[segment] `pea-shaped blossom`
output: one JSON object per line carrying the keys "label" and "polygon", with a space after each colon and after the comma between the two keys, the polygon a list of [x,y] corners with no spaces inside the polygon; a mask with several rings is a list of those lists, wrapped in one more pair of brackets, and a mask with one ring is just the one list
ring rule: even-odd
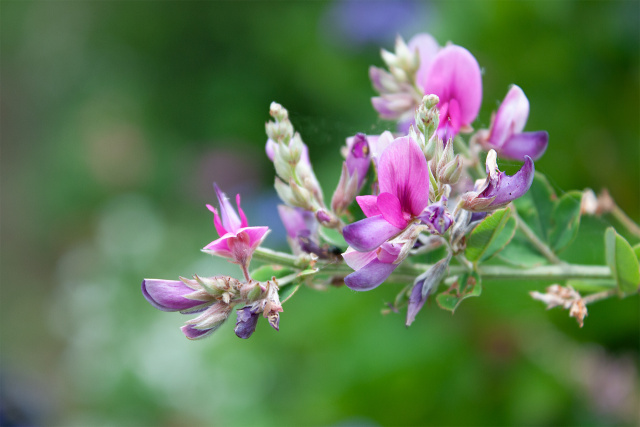
{"label": "pea-shaped blossom", "polygon": [[509,203],[525,194],[529,189],[533,181],[535,169],[533,161],[529,156],[525,156],[525,163],[517,173],[512,176],[508,176],[503,172],[499,171],[497,165],[497,154],[495,150],[491,150],[487,155],[486,164],[487,177],[485,181],[477,181],[476,190],[461,195],[462,203],[461,207],[472,212],[481,212],[492,211],[504,207]]}
{"label": "pea-shaped blossom", "polygon": [[400,233],[413,221],[419,216],[428,204],[429,186],[429,173],[426,159],[418,145],[411,137],[406,136],[397,139],[383,152],[378,165],[378,181],[380,193],[376,196],[360,196],[356,199],[367,218],[346,226],[343,230],[345,241],[357,251],[365,252],[373,250],[392,237]]}
{"label": "pea-shaped blossom", "polygon": [[356,199],[367,218],[346,226],[343,230],[345,240],[351,247],[342,255],[346,263],[357,271],[345,277],[345,283],[352,289],[362,291],[373,289],[383,282],[408,254],[408,250],[413,246],[420,230],[416,225],[420,220],[419,216],[428,205],[429,185],[429,175],[427,163],[423,153],[415,141],[407,136],[397,139],[384,150],[378,162],[378,182],[380,193],[376,196],[361,196]]}
{"label": "pea-shaped blossom", "polygon": [[220,237],[203,248],[203,252],[209,253],[213,255],[229,258],[233,262],[239,264],[243,269],[247,269],[253,253],[263,240],[270,229],[265,226],[249,227],[246,217],[240,205],[240,195],[236,195],[236,203],[238,208],[239,216],[233,208],[225,194],[224,194],[215,183],[214,186],[220,206],[220,212],[210,205],[206,206],[214,215],[214,225]]}
{"label": "pea-shaped blossom", "polygon": [[482,95],[482,81],[480,68],[475,58],[469,51],[462,47],[454,45],[450,45],[440,50],[429,67],[424,88],[426,94],[434,94],[438,96],[440,101],[438,105],[440,116],[438,130],[438,136],[445,141],[453,137],[463,128],[468,128],[477,116],[481,105]]}
{"label": "pea-shaped blossom", "polygon": [[520,87],[513,85],[509,91],[492,119],[490,130],[482,130],[478,132],[477,140],[488,150],[495,149],[501,157],[522,161],[528,156],[535,160],[539,159],[544,153],[548,144],[548,135],[547,131],[522,132],[527,122],[530,107],[528,99]]}

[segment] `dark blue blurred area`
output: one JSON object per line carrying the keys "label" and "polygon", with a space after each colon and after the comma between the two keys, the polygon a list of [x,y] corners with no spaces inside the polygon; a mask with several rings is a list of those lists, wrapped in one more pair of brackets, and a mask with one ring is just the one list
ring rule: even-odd
{"label": "dark blue blurred area", "polygon": [[[270,102],[284,104],[306,144],[327,199],[338,181],[341,161],[339,149],[349,135],[395,129],[395,124],[378,119],[370,103],[369,65],[381,66],[380,47],[391,50],[396,36],[428,31],[443,45],[449,40],[472,51],[483,70],[483,107],[474,128],[488,127],[491,116],[513,82],[523,88],[532,106],[526,130],[548,130],[550,146],[535,168],[545,173],[559,194],[572,189],[608,188],[616,201],[636,222],[640,217],[640,3],[633,1],[527,1],[143,2],[3,1],[0,19],[1,230],[0,263],[0,425],[130,426],[233,425],[638,425],[639,296],[591,305],[582,330],[560,309],[547,311],[527,294],[549,283],[488,282],[481,297],[466,301],[453,316],[428,303],[408,330],[401,315],[380,315],[385,302],[392,301],[401,287],[392,284],[364,294],[333,287],[323,292],[304,287],[283,309],[279,333],[261,325],[249,341],[236,339],[230,322],[202,343],[185,340],[179,329],[186,316],[156,312],[142,297],[139,284],[144,277],[175,279],[181,275],[240,274],[236,266],[198,251],[217,236],[206,204],[214,202],[213,180],[229,195],[240,193],[250,224],[271,226],[265,245],[284,250],[287,238],[278,220],[273,168],[263,150]],[[603,229],[616,221],[608,216],[583,219],[581,237],[561,255],[572,262],[605,263],[600,243]],[[511,174],[519,164],[501,164]]]}

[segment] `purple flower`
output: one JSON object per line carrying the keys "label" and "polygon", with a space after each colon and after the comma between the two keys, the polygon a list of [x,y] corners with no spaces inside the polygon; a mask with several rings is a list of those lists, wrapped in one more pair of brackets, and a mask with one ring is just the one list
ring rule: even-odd
{"label": "purple flower", "polygon": [[252,335],[256,328],[258,320],[260,316],[260,311],[261,311],[259,306],[246,306],[242,308],[237,310],[237,318],[236,325],[234,331],[238,337],[244,339],[248,339]]}
{"label": "purple flower", "polygon": [[287,239],[294,253],[299,254],[303,252],[316,254],[321,258],[328,258],[327,250],[319,246],[318,231],[318,221],[313,213],[298,207],[292,207],[285,205],[278,205],[278,211],[283,224],[287,232]]}
{"label": "purple flower", "polygon": [[529,111],[529,101],[520,87],[513,85],[495,114],[492,118],[492,122],[489,131],[480,132],[479,141],[486,149],[495,149],[500,156],[510,159],[523,161],[526,155],[535,160],[539,159],[544,153],[548,144],[548,135],[547,131],[527,132],[522,132],[528,119]]}
{"label": "purple flower", "polygon": [[453,218],[446,208],[447,199],[443,196],[439,202],[429,205],[419,217],[429,228],[430,232],[434,234],[443,234],[450,228],[453,223]]}
{"label": "purple flower", "polygon": [[144,279],[141,286],[143,296],[154,307],[163,311],[179,311],[184,314],[195,313],[201,313],[195,318],[190,320],[181,328],[186,337],[190,339],[199,339],[208,336],[221,326],[228,317],[232,308],[230,301],[231,295],[237,292],[241,285],[239,281],[227,276],[220,276],[205,278],[195,276],[194,280],[182,278],[178,281],[172,280]]}
{"label": "purple flower", "polygon": [[220,216],[216,209],[209,205],[206,206],[214,215],[214,223],[216,230],[220,237],[203,248],[203,251],[215,255],[231,259],[231,261],[247,268],[253,252],[261,243],[269,230],[267,226],[248,227],[248,223],[245,215],[240,206],[240,195],[236,195],[236,202],[240,216],[234,210],[225,194],[214,184],[215,189],[220,206]]}
{"label": "purple flower", "polygon": [[513,176],[508,176],[503,172],[499,171],[497,165],[497,154],[495,150],[491,150],[487,155],[486,164],[486,170],[488,175],[485,181],[479,185],[476,190],[463,194],[461,197],[463,203],[461,207],[472,212],[478,212],[491,211],[505,206],[512,201],[520,197],[526,193],[532,184],[534,176],[534,164],[532,160],[529,156],[525,156],[525,162],[521,169]]}
{"label": "purple flower", "polygon": [[366,135],[362,133],[358,133],[352,139],[347,141],[349,149],[345,160],[349,176],[355,176],[357,173],[358,183],[357,188],[360,189],[366,177],[370,163],[370,150],[368,141]]}
{"label": "purple flower", "polygon": [[378,181],[380,194],[376,196],[361,196],[356,198],[367,218],[346,226],[343,230],[345,241],[357,251],[368,252],[378,248],[383,243],[392,237],[402,232],[412,221],[419,216],[428,204],[429,186],[429,173],[426,159],[418,145],[414,140],[407,136],[395,140],[383,153],[378,164]]}
{"label": "purple flower", "polygon": [[351,289],[358,291],[365,291],[373,289],[383,283],[387,278],[399,265],[398,259],[402,249],[402,245],[388,242],[385,242],[375,250],[367,252],[359,252],[351,247],[343,254],[343,258],[348,265],[355,270],[355,271],[344,278],[345,284]]}
{"label": "purple flower", "polygon": [[410,326],[413,322],[417,314],[421,309],[431,293],[437,286],[445,275],[447,271],[449,263],[451,259],[450,253],[447,257],[439,261],[428,270],[416,278],[409,300],[407,314],[406,326]]}
{"label": "purple flower", "polygon": [[455,45],[451,45],[441,49],[434,59],[428,71],[424,88],[426,94],[436,94],[440,100],[438,107],[440,111],[440,117],[438,129],[438,136],[445,141],[453,137],[463,128],[468,128],[478,115],[482,98],[482,81],[480,68],[474,56],[466,49]]}
{"label": "purple flower", "polygon": [[214,297],[208,293],[201,287],[194,286],[182,281],[178,280],[144,279],[141,286],[142,294],[149,303],[156,308],[162,311],[172,311],[191,312],[205,308],[214,302]]}

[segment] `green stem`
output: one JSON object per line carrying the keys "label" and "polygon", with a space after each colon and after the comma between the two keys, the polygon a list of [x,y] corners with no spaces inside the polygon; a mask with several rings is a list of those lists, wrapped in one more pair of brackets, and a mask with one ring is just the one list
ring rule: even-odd
{"label": "green stem", "polygon": [[518,214],[514,206],[513,208],[513,214],[516,220],[517,225],[518,229],[522,232],[529,241],[547,260],[553,264],[563,264],[563,261],[559,259],[547,245],[539,239],[537,235],[529,227],[526,222],[522,220]]}
{"label": "green stem", "polygon": [[[525,269],[505,266],[487,265],[478,268],[479,275],[486,280],[530,280],[559,281],[573,279],[614,279],[609,267],[605,266],[582,265],[561,263],[556,265],[539,266]],[[296,257],[292,255],[263,248],[258,248],[254,253],[254,259],[270,262],[293,268],[302,268],[305,259]],[[429,264],[412,264],[405,262],[397,268],[390,277],[391,281],[406,282],[412,282],[419,275],[433,266]],[[354,271],[344,263],[330,263],[318,260],[316,264],[322,274],[328,274],[337,276],[350,274]],[[467,271],[466,266],[449,266],[449,276],[459,275]],[[612,280],[611,286],[616,286]]]}
{"label": "green stem", "polygon": [[640,238],[640,227],[620,208],[616,203],[611,211],[611,214],[631,233]]}

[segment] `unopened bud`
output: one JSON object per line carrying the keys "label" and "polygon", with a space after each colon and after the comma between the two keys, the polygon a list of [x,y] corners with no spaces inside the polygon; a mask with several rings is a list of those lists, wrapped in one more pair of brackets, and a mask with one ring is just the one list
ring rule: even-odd
{"label": "unopened bud", "polygon": [[275,102],[272,102],[270,106],[270,115],[275,119],[278,121],[283,121],[288,120],[288,111],[281,105]]}
{"label": "unopened bud", "polygon": [[296,206],[295,199],[292,191],[290,187],[284,182],[280,178],[276,177],[274,185],[276,191],[281,200],[285,203],[291,206]]}
{"label": "unopened bud", "polygon": [[297,184],[294,179],[290,179],[289,184],[293,197],[294,201],[293,205],[296,206],[301,207],[308,210],[312,210],[311,193],[305,188]]}
{"label": "unopened bud", "polygon": [[461,156],[456,154],[455,158],[445,165],[439,170],[438,177],[439,181],[444,184],[455,184],[459,179],[462,173],[463,167],[463,162]]}
{"label": "unopened bud", "polygon": [[425,135],[425,139],[429,140],[435,133],[439,124],[439,111],[436,107],[439,102],[439,96],[431,94],[423,97],[422,102],[416,111],[416,124],[421,132]]}

